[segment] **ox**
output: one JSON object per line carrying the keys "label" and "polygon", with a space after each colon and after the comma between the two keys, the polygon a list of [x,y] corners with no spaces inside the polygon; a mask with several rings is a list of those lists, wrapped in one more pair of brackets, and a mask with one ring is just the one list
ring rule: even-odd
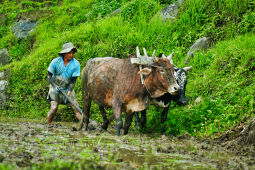
{"label": "ox", "polygon": [[[137,58],[142,59],[147,62],[139,62],[135,64],[132,64],[131,59],[121,59],[106,57],[105,60],[101,58],[99,64],[96,59],[89,59],[85,67],[82,72],[82,91],[84,115],[85,130],[88,130],[89,116],[89,112],[92,99],[101,108],[108,107],[112,107],[116,122],[116,135],[120,136],[120,130],[123,126],[121,114],[123,110],[126,114],[126,120],[132,120],[133,113],[141,111],[148,107],[152,98],[160,97],[166,93],[169,93],[173,95],[177,93],[180,87],[176,82],[173,72],[174,68],[169,59],[165,58],[159,58],[155,57],[155,50],[152,57],[148,57],[145,48],[144,51],[145,56],[141,56],[137,46]],[[127,134],[132,121],[125,121],[124,128],[124,134]]]}
{"label": "ox", "polygon": [[[179,92],[177,94],[173,95],[169,93],[165,93],[164,95],[157,98],[152,98],[151,103],[149,104],[154,105],[157,107],[162,107],[163,109],[162,113],[161,114],[161,120],[162,126],[161,133],[164,134],[165,132],[165,127],[164,122],[165,122],[167,118],[167,114],[170,106],[171,101],[173,101],[182,106],[187,104],[187,100],[185,94],[186,87],[187,81],[187,71],[191,69],[192,67],[193,66],[188,66],[190,67],[180,68],[174,67],[174,75],[178,85],[180,86]],[[139,117],[137,112],[135,112],[135,119],[136,127],[139,128],[144,128],[144,127],[146,123],[146,110],[142,110],[144,111],[141,111],[141,120]],[[102,128],[107,129],[107,123],[111,122],[114,118],[114,114],[109,118],[109,122],[106,122],[106,118],[104,118],[105,122],[103,124]],[[170,63],[173,64],[172,58],[174,53],[170,54],[170,56],[168,57],[161,53],[162,54],[159,54],[160,59],[161,57],[165,58],[171,58]],[[105,108],[100,107],[100,112],[101,110],[102,115],[106,116],[104,109]],[[130,57],[136,57],[135,55],[131,55]],[[125,120],[128,121],[133,121],[131,120]]]}
{"label": "ox", "polygon": [[[164,134],[165,134],[166,126],[165,128],[164,122],[165,122],[167,118],[167,114],[170,106],[171,101],[173,101],[182,106],[187,104],[187,100],[185,94],[186,87],[187,81],[187,71],[191,69],[192,67],[193,66],[188,66],[190,67],[180,68],[175,67],[174,70],[174,75],[177,82],[177,83],[180,87],[179,93],[175,95],[171,95],[170,93],[166,93],[162,96],[157,98],[153,98],[151,102],[151,104],[156,106],[157,107],[162,107],[163,109],[162,113],[161,114],[161,123],[163,124],[162,126],[161,133]],[[135,117],[136,127],[143,128],[145,128],[144,127],[146,123],[146,110],[142,110],[144,111],[141,111],[141,120],[139,117],[137,112],[135,113]],[[160,54],[159,57],[165,57],[165,55],[164,54]],[[170,54],[173,55],[173,54],[174,53]],[[172,60],[171,63],[173,63]]]}

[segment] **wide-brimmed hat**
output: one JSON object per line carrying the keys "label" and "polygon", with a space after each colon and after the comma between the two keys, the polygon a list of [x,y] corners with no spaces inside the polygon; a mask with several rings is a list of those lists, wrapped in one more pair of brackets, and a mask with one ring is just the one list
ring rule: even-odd
{"label": "wide-brimmed hat", "polygon": [[75,52],[77,52],[77,50],[71,42],[66,42],[68,43],[63,44],[63,50],[59,52],[59,55],[63,54],[68,53],[72,50]]}

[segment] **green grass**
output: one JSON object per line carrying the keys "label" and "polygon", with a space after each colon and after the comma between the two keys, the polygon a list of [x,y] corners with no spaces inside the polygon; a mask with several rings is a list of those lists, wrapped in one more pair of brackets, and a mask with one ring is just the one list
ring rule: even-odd
{"label": "green grass", "polygon": [[[190,64],[194,67],[189,74],[188,80],[187,91],[186,95],[189,100],[189,106],[173,108],[169,111],[168,120],[166,123],[168,128],[168,133],[177,135],[186,131],[193,135],[206,134],[211,134],[219,132],[219,121],[220,125],[221,131],[227,130],[229,127],[236,126],[254,117],[254,108],[255,76],[254,71],[255,65],[254,51],[255,47],[254,42],[255,34],[248,34],[244,36],[239,36],[233,40],[229,40],[218,43],[216,46],[206,53],[197,54]],[[198,97],[202,97],[203,101],[199,104],[195,104],[195,99]],[[209,64],[201,65],[201,59],[205,63],[211,63]],[[206,60],[202,57],[207,57],[207,62]],[[150,121],[154,121],[153,117]]]}
{"label": "green grass", "polygon": [[[175,50],[174,63],[180,67],[184,67],[187,52],[196,39],[206,36],[213,40],[214,45],[209,51],[196,53],[190,64],[193,68],[189,75],[186,95],[189,100],[189,106],[172,108],[169,112],[167,123],[167,134],[178,135],[186,131],[194,135],[212,134],[219,131],[218,126],[220,120],[221,130],[225,130],[242,122],[245,122],[254,115],[254,44],[254,34],[255,23],[254,0],[214,0],[210,1],[202,0],[187,0],[180,10],[175,21],[163,23],[152,17],[161,9],[173,1],[144,0],[136,1],[120,0],[76,0],[52,1],[51,5],[46,5],[46,2],[16,1],[5,0],[0,7],[0,15],[7,15],[0,18],[2,25],[0,31],[0,49],[7,47],[12,63],[6,66],[1,66],[0,71],[8,72],[9,90],[9,100],[1,111],[3,116],[43,119],[48,111],[50,105],[46,100],[48,85],[46,80],[47,68],[52,59],[58,56],[57,54],[61,49],[63,43],[70,41],[77,46],[79,52],[74,57],[80,61],[81,67],[85,66],[87,60],[94,57],[102,57],[109,56],[123,58],[135,52],[135,46],[145,47],[149,55],[156,49],[156,54],[163,53],[168,55]],[[19,16],[28,16],[38,21],[36,30],[29,39],[18,40],[12,35],[11,27]],[[160,121],[152,124],[156,120],[160,120],[160,109],[151,108],[151,112],[148,116],[147,130],[160,132]],[[62,107],[60,120],[74,120],[72,108]],[[81,103],[81,82],[79,77],[75,88],[80,105]],[[92,106],[93,118],[102,120],[96,105]],[[122,6],[122,12],[112,17],[110,13]],[[200,96],[204,99],[198,105],[194,104],[195,99]],[[43,11],[41,16],[37,14],[38,10]]]}

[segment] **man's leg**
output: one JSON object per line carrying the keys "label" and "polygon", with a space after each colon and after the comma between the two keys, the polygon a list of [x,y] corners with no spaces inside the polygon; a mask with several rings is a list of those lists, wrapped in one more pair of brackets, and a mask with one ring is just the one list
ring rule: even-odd
{"label": "man's leg", "polygon": [[[78,110],[71,104],[71,106],[73,109],[75,113],[76,118],[79,120],[83,117],[82,116]],[[76,106],[80,107],[79,106],[79,104],[75,98],[73,102]]]}
{"label": "man's leg", "polygon": [[46,119],[49,124],[53,121],[52,120],[58,109],[58,103],[55,101],[51,101],[51,106],[50,110],[47,114],[47,115]]}

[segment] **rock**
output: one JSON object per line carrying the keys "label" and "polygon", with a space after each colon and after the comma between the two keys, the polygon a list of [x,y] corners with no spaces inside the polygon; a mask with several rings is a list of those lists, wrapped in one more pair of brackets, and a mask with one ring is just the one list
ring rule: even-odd
{"label": "rock", "polygon": [[196,105],[202,102],[203,100],[204,99],[200,96],[196,98],[195,103]]}
{"label": "rock", "polygon": [[174,3],[175,4],[172,4],[164,8],[160,11],[160,15],[161,21],[170,21],[168,20],[174,21],[176,16],[178,12],[179,7]]}
{"label": "rock", "polygon": [[210,38],[204,37],[201,38],[195,41],[195,43],[191,46],[190,51],[194,51],[193,52],[201,50],[205,50],[210,47],[211,43]]}
{"label": "rock", "polygon": [[0,80],[3,80],[4,78],[4,72],[0,72]]}
{"label": "rock", "polygon": [[0,65],[5,65],[9,63],[9,57],[8,50],[5,48],[4,48],[0,50]]}
{"label": "rock", "polygon": [[23,39],[29,37],[32,32],[33,32],[36,27],[36,22],[33,22],[28,19],[24,20],[21,20],[14,25],[12,29],[12,33],[13,32],[15,37],[21,39]]}
{"label": "rock", "polygon": [[253,120],[248,126],[243,128],[243,129],[240,133],[240,135],[242,136],[242,140],[246,143],[244,144],[254,144],[255,142],[255,120]]}
{"label": "rock", "polygon": [[0,83],[0,92],[3,91],[5,91],[7,87],[8,83],[6,80],[1,80]]}
{"label": "rock", "polygon": [[0,107],[3,106],[4,102],[5,103],[7,99],[7,90],[8,82],[5,80],[0,80],[0,104],[1,102]]}
{"label": "rock", "polygon": [[122,11],[122,8],[119,8],[117,9],[110,14],[110,16],[114,16],[118,14]]}
{"label": "rock", "polygon": [[173,22],[175,19],[179,11],[179,9],[181,6],[185,1],[186,0],[178,0],[178,1],[168,6],[167,6],[157,13],[154,17],[155,18],[159,18],[162,22],[166,22],[170,20]]}
{"label": "rock", "polygon": [[195,41],[195,42],[190,48],[189,52],[187,54],[187,58],[185,64],[188,64],[191,58],[194,58],[194,53],[201,50],[205,50],[209,48],[211,46],[211,42],[210,38],[204,37],[203,37],[199,39]]}
{"label": "rock", "polygon": [[135,0],[128,2],[127,4],[117,9],[108,15],[110,16],[114,16],[122,12],[122,10],[126,8],[128,6],[133,3],[135,3]]}

